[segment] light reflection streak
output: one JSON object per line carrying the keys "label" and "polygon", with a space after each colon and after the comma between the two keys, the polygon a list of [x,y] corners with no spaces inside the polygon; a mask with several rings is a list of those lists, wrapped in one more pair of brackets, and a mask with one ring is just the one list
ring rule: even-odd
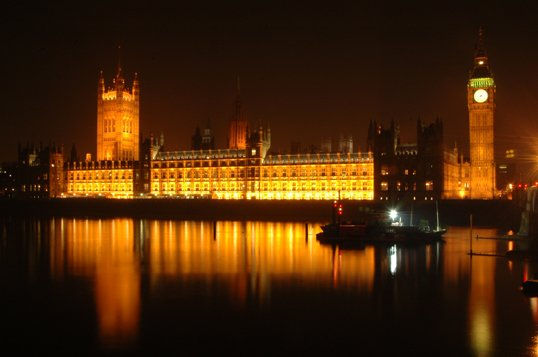
{"label": "light reflection streak", "polygon": [[[141,275],[146,273],[151,294],[172,281],[178,284],[186,284],[187,278],[204,282],[203,286],[210,290],[216,283],[224,285],[229,299],[240,308],[253,301],[260,306],[270,303],[273,289],[283,282],[299,280],[303,284],[335,289],[354,289],[371,295],[379,278],[394,277],[389,284],[395,283],[402,277],[414,276],[424,270],[443,274],[442,283],[449,297],[452,289],[463,281],[469,281],[469,294],[467,303],[470,344],[477,355],[490,353],[495,340],[495,282],[491,277],[495,275],[496,259],[473,257],[472,267],[466,254],[468,231],[455,229],[450,233],[461,238],[461,243],[407,249],[397,246],[386,248],[370,246],[351,250],[321,246],[315,237],[320,225],[310,224],[307,240],[304,223],[256,222],[217,222],[216,226],[211,222],[107,220],[71,220],[59,219],[52,224],[51,230],[55,235],[50,245],[51,272],[56,279],[63,279],[68,274],[87,278],[94,283],[96,307],[102,343],[120,343],[137,339],[141,302],[140,297]],[[494,251],[496,241],[474,241],[476,250]],[[532,299],[531,306],[534,319],[538,316],[536,301]],[[213,231],[213,226],[217,229],[216,240],[205,236]],[[487,230],[479,230],[479,236],[494,235]],[[143,260],[144,272],[139,270]],[[524,265],[523,272],[527,274],[528,268]]]}
{"label": "light reflection streak", "polygon": [[[134,221],[126,219],[120,219],[107,221],[81,220],[73,220],[65,221],[61,219],[60,237],[53,236],[51,240],[51,272],[56,279],[63,279],[66,273],[71,275],[85,277],[94,282],[97,317],[99,325],[99,335],[103,345],[110,345],[119,346],[131,344],[137,338],[140,306],[140,282],[139,261],[134,249],[134,240],[132,226]],[[124,229],[115,230],[116,225]]]}
{"label": "light reflection streak", "polygon": [[395,245],[394,245],[389,248],[390,269],[390,271],[391,275],[395,275],[397,268],[397,250]]}

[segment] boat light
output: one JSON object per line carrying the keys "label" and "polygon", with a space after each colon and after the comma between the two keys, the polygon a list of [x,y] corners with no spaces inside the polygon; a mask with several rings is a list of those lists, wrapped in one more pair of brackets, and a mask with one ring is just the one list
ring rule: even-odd
{"label": "boat light", "polygon": [[389,217],[393,220],[395,220],[397,218],[398,214],[396,210],[395,209],[391,209],[389,212]]}

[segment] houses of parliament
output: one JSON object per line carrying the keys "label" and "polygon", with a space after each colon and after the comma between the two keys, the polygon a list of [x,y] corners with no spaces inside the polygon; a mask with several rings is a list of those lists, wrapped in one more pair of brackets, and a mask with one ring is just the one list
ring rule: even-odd
{"label": "houses of parliament", "polygon": [[192,138],[191,150],[179,151],[164,150],[164,136],[142,138],[140,131],[140,87],[136,72],[130,85],[125,81],[123,67],[119,63],[111,84],[107,88],[104,73],[99,74],[97,90],[97,147],[95,161],[88,155],[81,161],[73,148],[69,156],[61,146],[37,147],[29,144],[19,148],[19,159],[13,170],[13,179],[7,183],[2,180],[6,192],[35,197],[99,197],[122,198],[147,197],[234,199],[305,199],[328,200],[340,199],[359,200],[422,200],[467,198],[476,199],[491,199],[496,197],[493,129],[495,109],[495,83],[490,69],[481,31],[467,85],[470,141],[470,160],[466,160],[456,146],[447,149],[443,140],[443,124],[440,118],[429,124],[417,121],[417,143],[401,143],[398,125],[393,121],[387,129],[373,120],[365,134],[367,149],[363,152],[354,151],[352,140],[344,139],[333,149],[333,145],[322,145],[319,150],[297,151],[287,154],[271,153],[271,129],[266,125],[251,126],[244,112],[238,80],[236,97],[228,124],[227,148],[216,148],[210,124],[202,130],[197,127]]}

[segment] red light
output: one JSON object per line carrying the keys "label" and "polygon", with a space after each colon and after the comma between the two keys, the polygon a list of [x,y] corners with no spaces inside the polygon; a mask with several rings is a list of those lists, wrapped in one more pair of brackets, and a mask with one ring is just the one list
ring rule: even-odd
{"label": "red light", "polygon": [[521,188],[523,186],[520,184],[518,184],[518,188]]}
{"label": "red light", "polygon": [[524,188],[527,189],[528,185],[526,184],[525,183]]}
{"label": "red light", "polygon": [[341,203],[338,208],[338,215],[342,215],[343,213],[343,208]]}

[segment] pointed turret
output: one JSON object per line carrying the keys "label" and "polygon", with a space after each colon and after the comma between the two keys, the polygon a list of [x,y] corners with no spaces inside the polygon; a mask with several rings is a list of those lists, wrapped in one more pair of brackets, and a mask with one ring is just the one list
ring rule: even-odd
{"label": "pointed turret", "polygon": [[195,131],[192,137],[191,138],[191,150],[201,150],[202,148],[202,137],[200,127],[197,125],[195,129]]}
{"label": "pointed turret", "polygon": [[487,57],[487,55],[484,42],[484,30],[482,26],[480,26],[479,29],[478,35],[478,39],[475,48],[475,57]]}
{"label": "pointed turret", "polygon": [[139,87],[139,82],[138,73],[136,72],[135,71],[134,76],[132,88],[132,92],[133,96],[136,101],[139,101],[140,90]]}
{"label": "pointed turret", "polygon": [[242,105],[241,101],[240,82],[240,78],[241,77],[237,76],[236,83],[236,93],[235,108],[235,112],[234,119],[237,121],[242,120]]}
{"label": "pointed turret", "polygon": [[117,65],[116,78],[120,78],[122,77],[122,73],[121,56],[121,47],[122,46],[118,45],[118,60]]}
{"label": "pointed turret", "polygon": [[75,144],[73,143],[70,154],[70,162],[78,162],[78,156]]}
{"label": "pointed turret", "polygon": [[125,86],[125,81],[123,77],[122,71],[121,60],[121,46],[118,46],[118,60],[116,76],[115,75],[114,81],[116,93],[116,98],[121,98],[123,95],[123,90]]}
{"label": "pointed turret", "polygon": [[266,139],[269,143],[270,144],[271,142],[271,131],[270,124],[268,121],[267,123]]}
{"label": "pointed turret", "polygon": [[369,123],[367,138],[366,148],[367,152],[373,152],[374,148],[374,142],[376,131],[377,124],[376,123],[372,118]]}
{"label": "pointed turret", "polygon": [[470,74],[470,78],[487,78],[492,77],[491,71],[490,71],[487,53],[485,47],[484,29],[481,26],[479,29],[478,38],[475,47],[475,52],[473,64],[473,68]]}
{"label": "pointed turret", "polygon": [[242,104],[240,94],[240,82],[239,77],[237,77],[236,92],[236,99],[234,105],[234,113],[230,122],[229,126],[228,147],[231,149],[245,149],[246,147],[249,134],[249,126],[247,121],[243,112]]}
{"label": "pointed turret", "polygon": [[105,91],[105,82],[104,77],[102,69],[100,72],[99,70],[98,87],[98,91],[97,96],[98,100],[102,100],[102,97]]}

